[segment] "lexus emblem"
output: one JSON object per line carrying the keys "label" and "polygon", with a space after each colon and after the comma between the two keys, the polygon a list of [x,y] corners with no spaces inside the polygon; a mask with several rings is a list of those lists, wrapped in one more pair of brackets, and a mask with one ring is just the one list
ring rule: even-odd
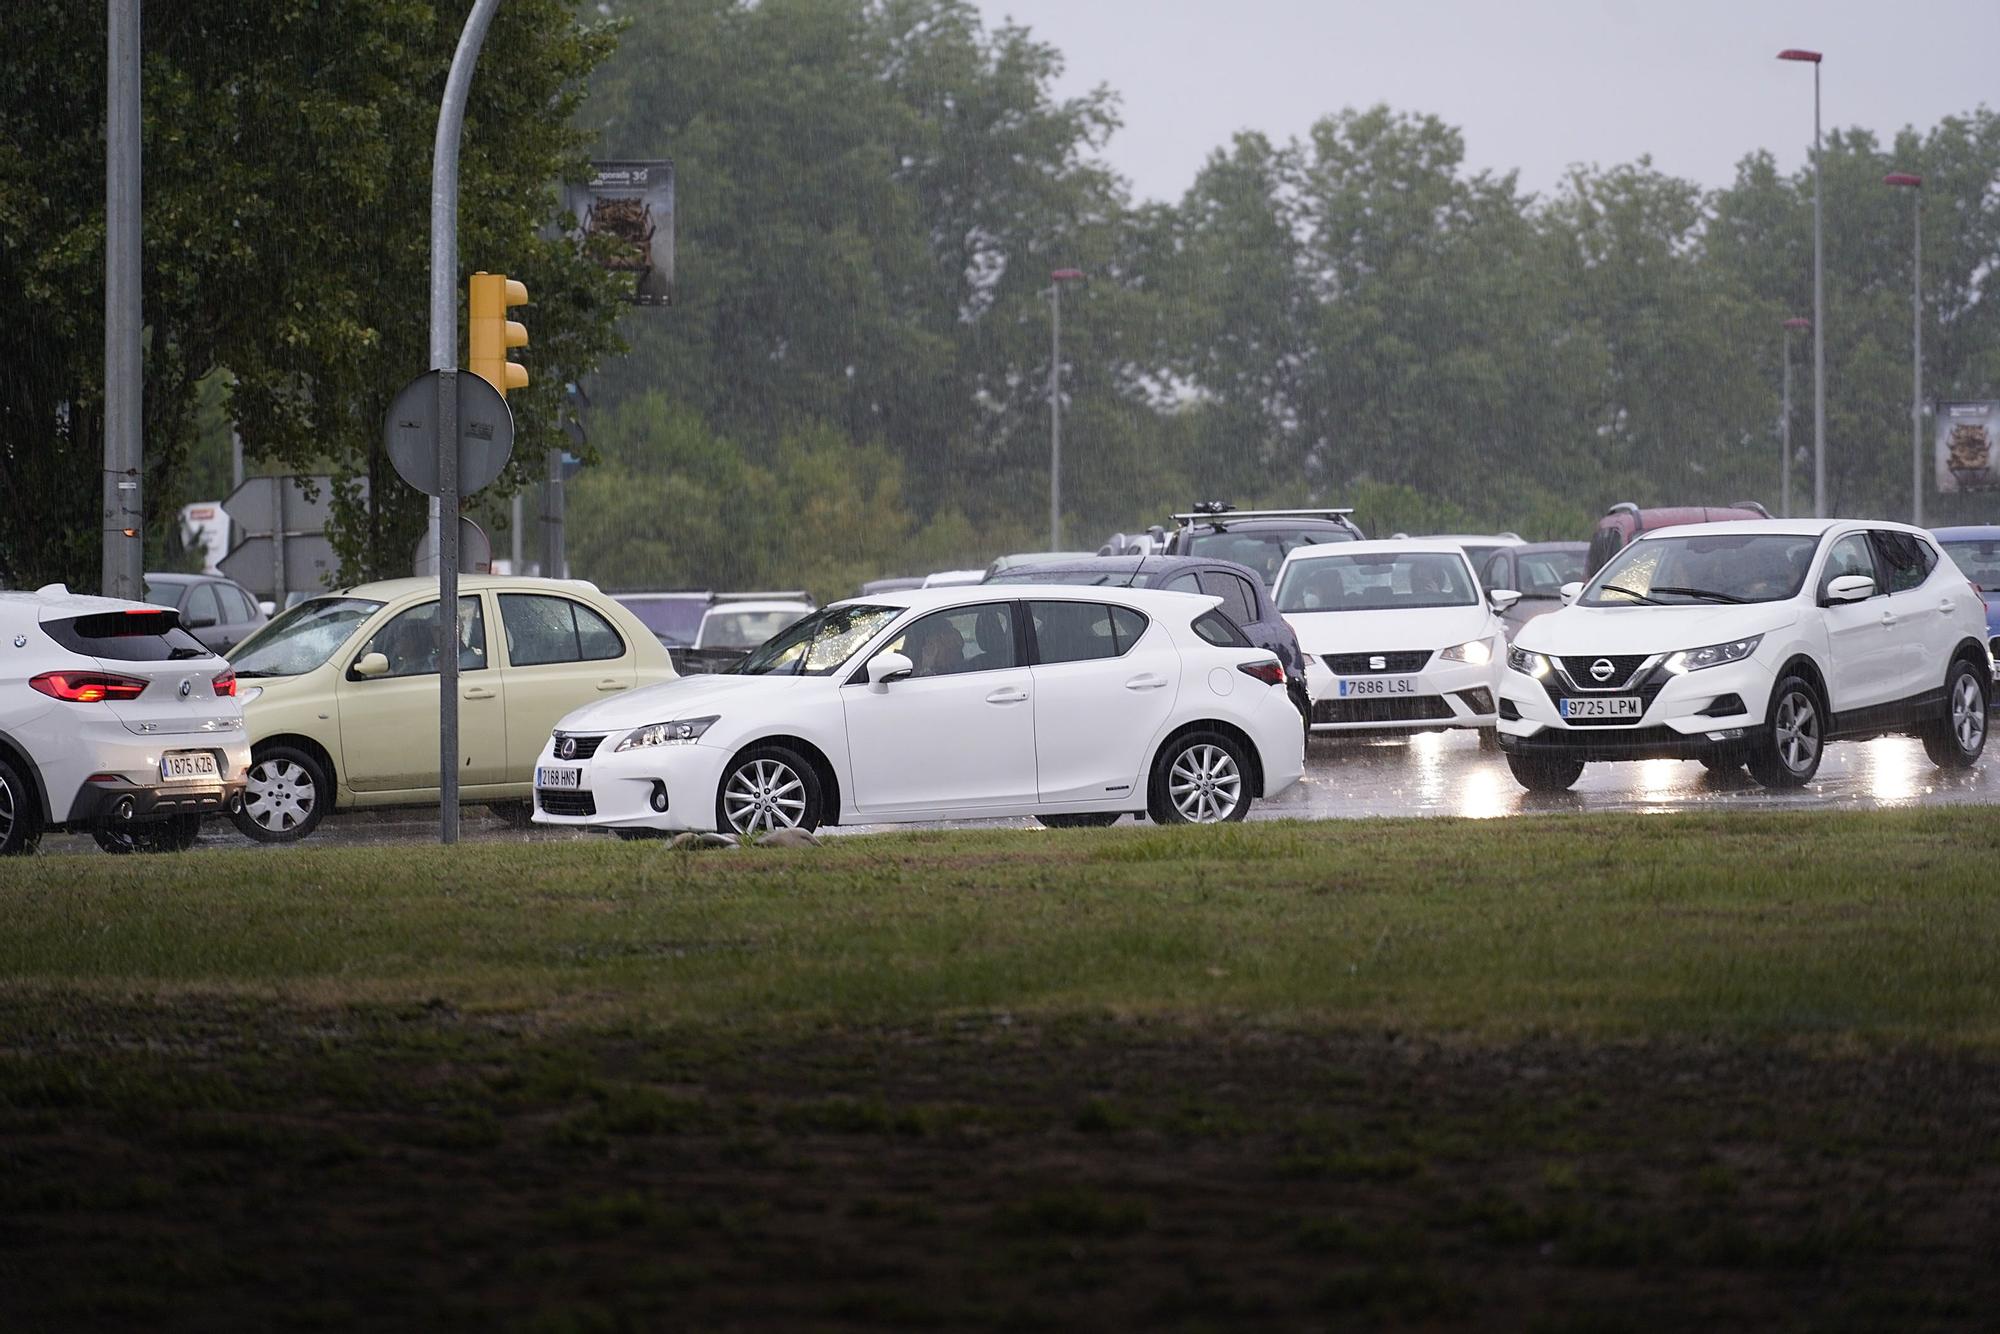
{"label": "lexus emblem", "polygon": [[574,738],[564,737],[560,743],[558,750],[559,757],[565,760],[574,759],[576,752],[576,743]]}
{"label": "lexus emblem", "polygon": [[184,699],[189,697],[191,693],[191,681],[185,679],[179,684],[178,691],[180,697]]}
{"label": "lexus emblem", "polygon": [[1386,658],[1376,654],[1368,659],[1368,666],[1371,671],[1381,671],[1386,669]]}
{"label": "lexus emblem", "polygon": [[1589,674],[1597,681],[1601,683],[1608,682],[1614,674],[1616,669],[1614,664],[1607,658],[1601,658],[1592,663]]}

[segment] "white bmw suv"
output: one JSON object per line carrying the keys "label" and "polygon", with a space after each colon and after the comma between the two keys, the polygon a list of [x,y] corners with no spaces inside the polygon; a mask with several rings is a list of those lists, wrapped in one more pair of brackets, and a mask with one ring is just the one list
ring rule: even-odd
{"label": "white bmw suv", "polygon": [[205,816],[240,804],[250,751],[231,666],[181,627],[177,611],[147,604],[71,594],[60,584],[31,593],[0,593],[0,854],[30,852],[50,827],[90,833],[106,851],[177,851],[192,846]]}
{"label": "white bmw suv", "polygon": [[1531,791],[1566,790],[1591,760],[1696,759],[1718,770],[1744,765],[1765,786],[1794,787],[1812,780],[1828,741],[1903,732],[1920,736],[1931,759],[1941,767],[1969,768],[1984,750],[1991,670],[1982,597],[1924,531],[1895,523],[1845,520],[1764,520],[1661,529],[1633,540],[1586,584],[1565,587],[1569,606],[1524,625],[1508,653],[1498,698],[1500,741],[1516,778]]}

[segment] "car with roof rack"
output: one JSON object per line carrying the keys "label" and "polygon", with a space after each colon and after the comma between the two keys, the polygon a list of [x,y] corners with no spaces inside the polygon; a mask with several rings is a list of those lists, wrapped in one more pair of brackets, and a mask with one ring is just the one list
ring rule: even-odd
{"label": "car with roof rack", "polygon": [[1588,763],[1663,758],[1698,760],[1717,773],[1744,767],[1766,787],[1797,787],[1812,781],[1828,742],[1894,734],[1916,735],[1939,768],[1968,769],[1983,753],[1992,673],[1986,613],[1978,590],[1922,529],[1884,521],[1812,519],[1711,523],[1643,533],[1585,583],[1565,589],[1569,605],[1524,627],[1508,650],[1499,686],[1499,739],[1517,781],[1533,792],[1557,792],[1571,787]]}
{"label": "car with roof rack", "polygon": [[1198,504],[1189,512],[1170,516],[1178,526],[1166,536],[1163,554],[1230,561],[1254,569],[1269,589],[1275,587],[1280,568],[1287,554],[1301,546],[1361,540],[1366,536],[1352,520],[1352,509],[1335,507],[1309,507],[1289,509],[1240,510],[1225,502],[1211,501]]}

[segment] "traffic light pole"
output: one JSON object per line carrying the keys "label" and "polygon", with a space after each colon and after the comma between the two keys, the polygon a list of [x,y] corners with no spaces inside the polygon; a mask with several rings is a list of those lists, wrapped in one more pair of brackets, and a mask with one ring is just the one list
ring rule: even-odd
{"label": "traffic light pole", "polygon": [[430,299],[430,368],[438,372],[436,405],[439,495],[434,525],[434,548],[440,585],[438,606],[440,735],[440,842],[453,845],[459,838],[459,608],[458,604],[459,532],[457,387],[458,341],[457,284],[458,159],[467,97],[477,57],[500,0],[474,0],[454,55],[440,107],[433,155]]}

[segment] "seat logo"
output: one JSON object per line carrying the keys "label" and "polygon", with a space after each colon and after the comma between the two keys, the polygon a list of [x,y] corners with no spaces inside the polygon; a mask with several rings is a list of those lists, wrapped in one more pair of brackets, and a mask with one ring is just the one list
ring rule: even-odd
{"label": "seat logo", "polygon": [[1368,666],[1371,671],[1379,671],[1386,670],[1386,657],[1379,655],[1374,655],[1369,657],[1368,662]]}
{"label": "seat logo", "polygon": [[1597,681],[1601,683],[1608,682],[1614,674],[1616,669],[1614,664],[1607,658],[1601,658],[1592,663],[1589,674]]}
{"label": "seat logo", "polygon": [[560,743],[558,750],[559,757],[565,760],[574,759],[576,752],[576,743],[574,738],[564,737]]}

